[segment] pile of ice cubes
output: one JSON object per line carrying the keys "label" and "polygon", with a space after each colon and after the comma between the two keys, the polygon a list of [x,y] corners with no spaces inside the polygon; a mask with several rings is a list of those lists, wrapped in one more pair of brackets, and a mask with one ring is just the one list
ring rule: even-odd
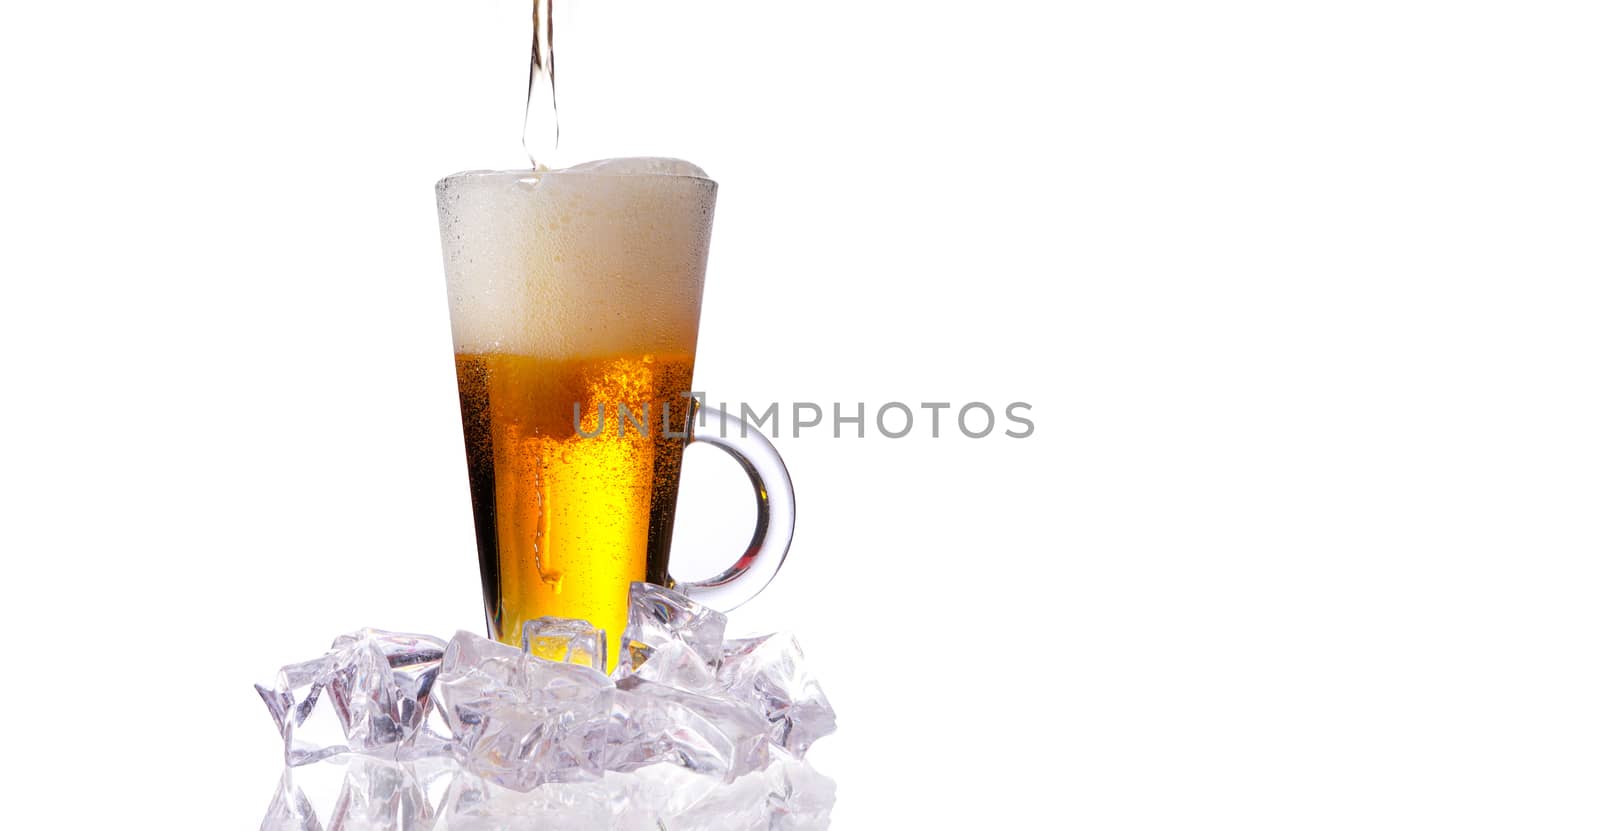
{"label": "pile of ice cubes", "polygon": [[[788,634],[724,641],[726,617],[679,594],[652,584],[634,583],[618,668],[605,674],[606,633],[583,621],[555,618],[528,621],[521,649],[463,631],[450,640],[367,629],[339,637],[323,657],[281,668],[272,682],[256,685],[283,738],[287,765],[293,767],[348,753],[401,762],[440,760],[467,773],[469,783],[482,780],[524,795],[548,783],[550,799],[567,799],[570,783],[592,783],[576,797],[598,811],[611,810],[653,788],[681,796],[697,792],[671,776],[709,783],[747,781],[773,804],[794,777],[824,778],[799,762],[813,742],[835,730],[835,714],[815,679],[807,672],[798,643]],[[700,792],[700,797],[718,801],[738,788]],[[489,797],[469,795],[464,804],[477,806]]]}

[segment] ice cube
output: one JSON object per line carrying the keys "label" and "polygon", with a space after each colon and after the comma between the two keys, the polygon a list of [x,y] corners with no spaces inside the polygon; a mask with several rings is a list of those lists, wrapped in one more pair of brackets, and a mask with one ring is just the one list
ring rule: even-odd
{"label": "ice cube", "polygon": [[768,759],[767,723],[753,709],[731,701],[674,688],[634,675],[617,682],[615,704],[605,763],[608,770],[627,771],[664,761],[729,781],[749,771],[764,767]]}
{"label": "ice cube", "polygon": [[584,620],[546,616],[524,622],[522,633],[523,650],[537,657],[553,661],[577,664],[603,670],[606,653],[606,632]]}
{"label": "ice cube", "polygon": [[722,642],[727,620],[724,615],[674,591],[650,583],[635,582],[630,587],[628,623],[623,635],[623,655],[620,661],[628,661],[634,670],[642,665],[654,649],[670,642],[679,641],[687,645],[714,671],[721,656]]}
{"label": "ice cube", "polygon": [[802,758],[812,742],[837,730],[835,714],[820,686],[805,666],[803,652],[793,635],[779,633],[755,638],[728,641],[724,647],[717,681],[724,695],[757,708],[768,722],[771,742]]}
{"label": "ice cube", "polygon": [[439,670],[444,643],[431,637],[364,629],[336,638],[330,651],[320,658],[283,667],[271,682],[255,685],[285,742],[285,761],[291,765],[303,765],[346,752],[361,752],[393,758],[405,753],[415,738],[426,714],[433,680]]}
{"label": "ice cube", "polygon": [[268,708],[284,742],[284,758],[287,765],[294,766],[308,764],[349,751],[342,726],[325,690],[339,668],[338,659],[331,654],[320,658],[280,668],[273,681],[254,685],[256,690]]}
{"label": "ice cube", "polygon": [[445,642],[429,636],[390,632],[368,628],[342,636],[333,642],[333,654],[345,656],[348,672],[337,675],[329,690],[351,750],[390,756],[413,740],[424,719],[432,686],[440,668]]}
{"label": "ice cube", "polygon": [[523,792],[546,782],[567,782],[600,777],[615,690],[611,680],[597,670],[576,664],[558,663],[527,655],[519,649],[466,632],[459,632],[447,647],[433,697],[451,734],[452,750],[467,768],[491,781]]}
{"label": "ice cube", "polygon": [[707,664],[702,657],[683,641],[669,641],[652,649],[642,663],[634,668],[629,660],[621,660],[614,678],[620,679],[633,675],[655,682],[692,692],[713,693],[717,687],[717,677],[714,669]]}

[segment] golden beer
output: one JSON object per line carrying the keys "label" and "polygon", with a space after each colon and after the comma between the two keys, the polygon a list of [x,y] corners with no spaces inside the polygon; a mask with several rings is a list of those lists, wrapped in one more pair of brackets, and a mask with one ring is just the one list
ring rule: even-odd
{"label": "golden beer", "polygon": [[[668,554],[689,410],[693,359],[685,354],[558,360],[508,354],[457,354],[456,364],[485,603],[491,630],[506,642],[518,642],[524,621],[544,615],[584,618],[607,630],[612,663],[627,619],[626,587],[635,580],[666,584]],[[638,421],[621,418],[623,404]]]}
{"label": "golden beer", "polygon": [[[627,619],[627,594],[632,581],[667,584],[667,562],[684,445],[702,289],[716,185],[691,166],[669,160],[623,160],[626,169],[465,173],[440,181],[438,193],[459,392],[486,614],[491,637],[520,646],[523,622],[546,615],[586,619],[607,632],[608,666],[614,665]],[[636,421],[620,418],[624,405]]]}

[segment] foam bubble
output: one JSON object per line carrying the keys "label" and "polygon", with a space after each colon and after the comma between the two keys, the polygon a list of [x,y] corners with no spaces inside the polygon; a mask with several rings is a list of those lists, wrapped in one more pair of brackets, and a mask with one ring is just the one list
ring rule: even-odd
{"label": "foam bubble", "polygon": [[717,186],[698,167],[675,159],[631,158],[603,160],[556,171],[467,172],[442,179],[437,188],[455,347],[458,353],[500,352],[550,358],[605,357],[634,354],[693,353]]}

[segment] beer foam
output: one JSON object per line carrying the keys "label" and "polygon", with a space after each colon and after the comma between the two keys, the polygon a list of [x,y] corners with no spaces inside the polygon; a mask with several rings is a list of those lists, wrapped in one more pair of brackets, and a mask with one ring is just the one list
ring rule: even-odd
{"label": "beer foam", "polygon": [[602,160],[555,171],[472,171],[447,177],[436,186],[456,353],[495,352],[561,359],[693,352],[717,186],[696,166],[676,159],[624,158]]}
{"label": "beer foam", "polygon": [[681,159],[661,157],[622,157],[586,162],[568,167],[563,172],[572,173],[591,173],[615,175],[653,175],[686,176],[709,179],[703,168]]}

